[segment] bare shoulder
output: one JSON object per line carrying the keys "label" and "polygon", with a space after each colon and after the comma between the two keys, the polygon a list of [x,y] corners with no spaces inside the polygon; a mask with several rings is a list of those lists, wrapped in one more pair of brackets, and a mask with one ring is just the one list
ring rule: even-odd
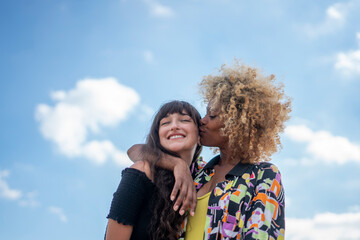
{"label": "bare shoulder", "polygon": [[132,166],[131,164],[130,168],[136,169],[145,173],[147,177],[151,180],[153,180],[151,176],[151,171],[149,163],[146,161],[139,161],[135,162]]}

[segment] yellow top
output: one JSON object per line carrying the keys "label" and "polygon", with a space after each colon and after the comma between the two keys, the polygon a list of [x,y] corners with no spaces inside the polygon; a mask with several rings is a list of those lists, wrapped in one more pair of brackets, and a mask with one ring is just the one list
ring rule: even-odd
{"label": "yellow top", "polygon": [[185,239],[188,240],[196,240],[203,239],[204,237],[204,230],[208,206],[209,199],[211,192],[208,192],[208,193],[202,196],[197,198],[197,205],[195,211],[195,215],[193,216],[189,216],[189,217],[186,228]]}

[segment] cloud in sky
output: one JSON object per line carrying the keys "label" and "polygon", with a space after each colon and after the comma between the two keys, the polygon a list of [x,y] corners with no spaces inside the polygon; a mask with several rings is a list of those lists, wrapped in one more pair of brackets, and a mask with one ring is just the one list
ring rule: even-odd
{"label": "cloud in sky", "polygon": [[339,214],[333,213],[323,213],[315,215],[313,218],[286,218],[286,239],[293,240],[313,240],[324,239],[331,240],[344,239],[351,240],[360,239],[360,228],[358,227],[360,224],[360,212],[354,212],[350,213],[343,213]]}
{"label": "cloud in sky", "polygon": [[5,170],[0,170],[0,198],[3,198],[13,200],[17,200],[21,198],[22,197],[22,193],[20,190],[12,189],[10,188],[8,184],[5,180],[5,178],[9,176],[9,171]]}
{"label": "cloud in sky", "polygon": [[23,191],[15,189],[10,188],[8,184],[5,180],[5,178],[9,176],[10,172],[7,170],[0,170],[0,198],[2,198],[17,201],[20,206],[25,207],[36,207],[40,205],[40,204],[36,199],[37,195],[36,191],[25,193],[23,193]]}
{"label": "cloud in sky", "polygon": [[148,5],[150,13],[151,16],[158,17],[166,18],[173,17],[175,14],[173,10],[170,7],[162,5],[158,1],[154,0],[144,0],[144,2]]}
{"label": "cloud in sky", "polygon": [[330,132],[324,131],[313,131],[305,125],[290,125],[285,130],[285,134],[291,139],[297,142],[303,142],[307,144],[306,148],[307,152],[311,154],[313,159],[321,161],[328,163],[332,163],[343,164],[349,162],[355,162],[360,163],[360,146],[356,144],[350,142],[347,138],[339,136],[333,136]]}
{"label": "cloud in sky", "polygon": [[356,50],[351,50],[347,52],[339,52],[336,57],[336,61],[334,66],[336,70],[340,71],[344,76],[349,77],[360,75],[360,33],[359,31],[356,35],[358,43],[358,49]]}
{"label": "cloud in sky", "polygon": [[107,159],[111,159],[120,164],[129,164],[130,161],[125,153],[117,149],[111,141],[107,140],[88,140],[89,133],[98,133],[102,127],[115,126],[120,122],[126,119],[129,114],[140,101],[140,98],[136,91],[119,83],[115,78],[106,78],[102,79],[85,79],[78,82],[74,88],[68,91],[56,91],[51,94],[51,98],[56,102],[54,106],[50,106],[46,104],[39,104],[36,108],[36,118],[40,124],[40,131],[45,138],[55,143],[61,153],[69,157],[84,157],[98,164],[104,163]]}
{"label": "cloud in sky", "polygon": [[58,217],[61,222],[66,223],[68,221],[67,217],[64,213],[63,209],[59,207],[54,206],[50,206],[48,209],[48,211]]}
{"label": "cloud in sky", "polygon": [[347,2],[339,2],[329,6],[326,10],[325,18],[320,23],[314,24],[309,24],[304,27],[305,33],[310,37],[316,38],[320,36],[329,34],[334,33],[343,27],[349,14],[359,5],[357,0],[352,0]]}
{"label": "cloud in sky", "polygon": [[23,207],[36,207],[40,206],[40,203],[36,200],[37,194],[37,193],[38,192],[35,191],[31,192],[24,194],[23,198],[19,201],[19,205]]}

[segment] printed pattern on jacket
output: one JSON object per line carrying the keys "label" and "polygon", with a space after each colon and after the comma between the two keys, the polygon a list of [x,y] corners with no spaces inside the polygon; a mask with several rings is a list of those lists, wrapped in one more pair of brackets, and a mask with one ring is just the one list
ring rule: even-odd
{"label": "printed pattern on jacket", "polygon": [[[246,164],[238,163],[226,176],[226,180],[217,184],[210,196],[207,213],[204,231],[204,240],[220,240],[244,239],[248,240],[255,239],[263,240],[268,239],[275,240],[280,240],[284,239],[285,230],[284,199],[285,201],[284,191],[279,170],[275,165],[268,162],[263,162],[254,164]],[[209,181],[214,174],[214,167],[218,162],[220,158],[217,156],[205,165],[201,158],[191,167],[194,175],[194,181],[197,191],[206,183]],[[185,234],[182,234],[180,239],[184,239]],[[184,223],[184,231],[186,231],[186,223]]]}

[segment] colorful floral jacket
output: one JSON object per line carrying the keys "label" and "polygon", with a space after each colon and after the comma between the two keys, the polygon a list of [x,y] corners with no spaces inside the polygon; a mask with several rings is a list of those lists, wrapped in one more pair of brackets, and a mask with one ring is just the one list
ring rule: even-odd
{"label": "colorful floral jacket", "polygon": [[[284,212],[285,202],[284,189],[282,185],[280,172],[276,166],[267,162],[262,162],[255,164],[246,164],[238,163],[226,176],[226,181],[218,183],[210,196],[205,225],[204,232],[204,240],[215,240],[245,239],[243,240],[258,239],[262,240],[275,239],[280,240],[284,239],[285,229],[285,217]],[[218,162],[221,157],[217,156],[207,164],[200,159],[193,167],[194,181],[197,191],[214,176],[214,167]],[[186,231],[186,221],[183,226],[184,231]],[[185,233],[180,236],[180,239],[184,239]]]}

